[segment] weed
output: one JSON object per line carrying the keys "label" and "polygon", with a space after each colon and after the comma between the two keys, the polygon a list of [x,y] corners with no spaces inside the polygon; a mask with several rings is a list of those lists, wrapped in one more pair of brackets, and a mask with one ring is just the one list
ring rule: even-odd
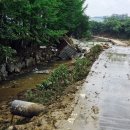
{"label": "weed", "polygon": [[90,52],[85,58],[81,59],[77,59],[74,65],[74,68],[70,71],[68,67],[62,64],[58,68],[54,70],[50,76],[49,76],[47,80],[44,81],[40,84],[34,89],[33,90],[29,90],[26,94],[26,99],[29,101],[37,102],[43,104],[49,104],[51,103],[61,96],[68,85],[70,85],[70,84],[83,79],[86,77],[90,70],[90,68],[92,64],[98,56],[102,50],[101,46],[99,45],[97,45],[93,47]]}

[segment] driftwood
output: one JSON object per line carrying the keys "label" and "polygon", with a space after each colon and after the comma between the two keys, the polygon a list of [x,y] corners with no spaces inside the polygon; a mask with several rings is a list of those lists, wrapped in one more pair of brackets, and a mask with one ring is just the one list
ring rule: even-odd
{"label": "driftwood", "polygon": [[11,104],[11,109],[10,110],[12,114],[12,115],[16,115],[30,118],[34,116],[36,116],[41,112],[45,110],[45,107],[43,105],[30,102],[23,101],[19,100],[14,100]]}

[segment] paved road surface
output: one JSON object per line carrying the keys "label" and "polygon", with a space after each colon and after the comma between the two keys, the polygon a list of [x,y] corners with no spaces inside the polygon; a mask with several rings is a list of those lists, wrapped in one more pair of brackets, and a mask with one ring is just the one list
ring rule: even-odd
{"label": "paved road surface", "polygon": [[89,75],[86,80],[82,89],[77,95],[76,100],[77,98],[78,102],[75,106],[74,110],[71,115],[71,116],[68,120],[60,121],[59,124],[59,130],[130,130],[130,49],[129,47],[113,46],[113,47],[107,50],[100,55],[99,59],[95,62]]}

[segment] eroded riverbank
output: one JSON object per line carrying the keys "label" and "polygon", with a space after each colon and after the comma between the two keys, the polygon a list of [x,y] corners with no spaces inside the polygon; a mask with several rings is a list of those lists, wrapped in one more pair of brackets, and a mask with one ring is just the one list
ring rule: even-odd
{"label": "eroded riverbank", "polygon": [[[51,122],[49,121],[49,122],[47,121],[47,124],[49,123],[51,125],[51,127],[54,127],[53,129],[56,127],[56,128],[59,128],[59,126],[57,126],[57,124],[56,124],[58,122],[58,120],[60,120],[64,118],[65,121],[70,115],[73,110],[74,107],[74,105],[78,103],[78,99],[76,101],[75,100],[73,100],[75,96],[75,93],[78,90],[78,88],[80,88],[81,87],[81,84],[77,85],[80,86],[80,87],[77,88],[75,84],[73,84],[73,87],[70,86],[69,88],[70,93],[67,93],[63,95],[63,98],[61,98],[60,102],[57,101],[55,102],[52,105],[47,108],[49,109],[49,113],[45,114],[44,116],[47,116],[46,120],[48,118],[49,120],[51,119],[51,120],[53,120],[54,122]],[[9,103],[8,102],[6,102],[2,105],[1,109],[2,111],[1,111],[2,113],[1,113],[1,120],[2,122],[1,123],[4,123],[5,125],[8,124],[10,122],[11,116],[9,111]],[[21,121],[22,120],[20,117],[17,117],[15,118],[15,122],[16,124],[19,124],[18,122],[22,122],[20,124],[24,124],[22,123],[23,121]],[[41,119],[39,117],[31,119],[31,121],[33,121],[33,123],[35,123],[36,124],[35,126],[37,128],[38,127],[37,125],[37,122],[35,122],[36,121],[36,119]],[[27,128],[30,127],[30,120],[29,120],[29,123],[27,123],[28,121],[23,120],[28,124],[24,126],[17,126],[21,128],[21,127],[26,127],[27,126]],[[41,125],[40,125],[41,127],[38,128],[42,129],[43,127],[42,125],[44,125],[44,124],[40,123]],[[56,112],[57,114],[54,115],[52,115],[53,114],[53,112],[55,113]],[[66,109],[66,112],[64,113],[64,109]],[[42,115],[41,118],[43,118],[44,119],[44,117]],[[57,117],[57,114],[60,115]],[[57,113],[57,112],[60,112],[60,113]],[[62,106],[61,104],[63,104]],[[55,109],[53,109],[54,107]],[[106,44],[106,41],[105,44]],[[95,52],[94,55],[95,55]],[[71,107],[70,107],[71,104]],[[52,117],[52,118],[49,118]],[[72,94],[74,94],[72,95]],[[64,104],[64,103],[66,103]],[[63,109],[61,110],[61,109]],[[63,115],[65,115],[63,116]],[[50,116],[48,117],[48,116]],[[97,43],[96,44],[97,44]],[[101,44],[102,45],[102,44]],[[94,56],[95,57],[95,56]],[[96,56],[97,57],[97,56]],[[90,58],[91,59],[91,58]],[[95,58],[94,59],[95,59]],[[68,63],[67,63],[68,64]],[[69,63],[70,64],[70,63]],[[29,81],[29,80],[28,80]],[[62,99],[63,99],[63,100]],[[51,109],[52,109],[52,110]],[[54,112],[55,111],[55,112]],[[64,114],[63,113],[64,113]],[[63,115],[62,115],[63,114]],[[39,121],[40,122],[40,121]],[[50,122],[50,123],[49,122]],[[32,129],[33,129],[33,128]]]}
{"label": "eroded riverbank", "polygon": [[[65,119],[67,119],[67,117],[69,117],[70,114],[69,113],[71,113],[72,110],[73,110],[73,107],[69,108],[69,104],[73,103],[71,101],[73,100],[74,97],[74,95],[77,89],[76,84],[74,84],[68,87],[67,87],[67,90],[65,90],[65,92],[62,93],[63,95],[61,98],[57,98],[56,101],[53,101],[52,105],[50,105],[47,107],[49,109],[49,113],[46,114],[47,117],[49,115],[52,114],[53,111],[57,112],[56,111],[59,111],[59,110],[57,110],[57,107],[58,107],[58,109],[63,108],[64,111],[64,108],[66,108],[66,106],[68,107],[69,110],[68,109],[66,113],[63,114],[68,115],[67,117],[65,116]],[[93,62],[95,61],[96,58],[98,57],[99,54],[100,54],[100,51],[102,51],[103,48],[102,48],[102,46],[98,45],[92,48],[92,49],[88,55],[91,56],[88,59],[91,60],[91,64],[88,64],[89,66],[87,66],[87,64],[85,64],[87,68],[87,69],[90,69],[90,68]],[[1,120],[2,122],[0,122],[6,125],[6,123],[8,124],[11,118],[11,116],[9,111],[9,104],[7,103],[3,105],[1,109],[3,109],[2,113],[1,113],[1,119],[3,119],[3,120]],[[22,119],[20,117],[19,118],[16,118],[16,121],[15,122],[16,124],[19,124],[18,122],[19,122],[19,119]],[[87,75],[88,74],[88,71],[85,71]],[[62,97],[65,99],[65,100],[62,100]],[[51,123],[48,123],[52,125],[53,125],[52,122]],[[55,118],[57,118],[57,117],[54,117],[54,119],[53,120],[55,120]],[[48,117],[50,121],[50,116]],[[26,120],[27,126],[28,126],[28,124]],[[20,121],[21,123],[20,124],[24,124]],[[66,93],[66,91],[68,91],[68,93]],[[59,103],[59,99],[61,103]],[[64,101],[65,101],[66,103],[64,104]],[[56,108],[56,109],[52,109],[52,108]],[[64,105],[61,105],[63,103]],[[52,112],[51,112],[51,109],[52,109]],[[8,116],[5,116],[5,114]],[[70,67],[68,69],[70,69]],[[66,102],[65,100],[67,100]],[[85,59],[82,59],[85,60]],[[57,116],[57,115],[54,115]],[[98,52],[96,53],[96,52]],[[81,86],[81,84],[80,85]],[[73,94],[73,96],[72,95]],[[67,104],[65,105],[65,104]],[[61,107],[59,108],[59,107]],[[6,113],[4,114],[4,113]],[[18,126],[18,127],[20,127]],[[90,58],[90,59],[89,59]],[[70,64],[70,63],[69,63]],[[57,95],[58,96],[58,95]],[[69,99],[68,99],[69,98]],[[68,101],[68,102],[67,102]],[[59,105],[60,105],[60,106]],[[71,109],[72,109],[72,110]],[[51,112],[51,113],[50,113]],[[50,113],[50,114],[49,113]],[[7,119],[7,120],[6,119]],[[48,121],[47,121],[48,122]],[[26,126],[25,127],[26,127]]]}
{"label": "eroded riverbank", "polygon": [[[49,74],[38,74],[31,72],[25,75],[21,76],[20,76],[14,80],[8,81],[5,82],[0,85],[0,103],[7,101],[8,101],[12,98],[17,96],[17,95],[23,91],[27,91],[26,90],[31,88],[35,88],[37,84],[39,84],[48,77]],[[70,65],[71,63],[71,61],[58,61],[56,62],[51,64],[46,67],[46,69],[51,71],[58,67],[59,65],[65,63],[63,64]],[[43,68],[45,68],[44,66],[43,64]]]}

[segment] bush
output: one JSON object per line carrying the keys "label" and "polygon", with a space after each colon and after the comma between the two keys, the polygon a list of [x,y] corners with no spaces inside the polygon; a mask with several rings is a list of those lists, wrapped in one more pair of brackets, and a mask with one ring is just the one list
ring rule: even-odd
{"label": "bush", "polygon": [[90,53],[89,52],[86,56],[86,58],[91,60],[93,62],[96,60],[101,52],[102,50],[103,52],[103,49],[101,45],[95,45],[95,46],[91,48]]}
{"label": "bush", "polygon": [[91,65],[91,61],[86,58],[82,58],[84,59],[77,59],[75,63],[75,65],[73,71],[73,79],[76,81],[81,80],[86,76],[87,76],[88,73],[90,69],[89,66]]}
{"label": "bush", "polygon": [[57,97],[58,96],[62,94],[65,88],[70,83],[69,78],[70,80],[70,75],[68,70],[66,66],[65,65],[61,65],[56,69],[52,73],[48,78],[48,79],[44,81],[39,85],[36,86],[38,87],[34,90],[28,91],[26,94],[26,96],[27,100],[35,102],[43,103],[45,104],[51,102],[51,101],[56,99]]}
{"label": "bush", "polygon": [[13,58],[13,54],[15,53],[15,50],[10,47],[6,46],[0,45],[0,64],[7,62],[7,60],[9,60]]}

